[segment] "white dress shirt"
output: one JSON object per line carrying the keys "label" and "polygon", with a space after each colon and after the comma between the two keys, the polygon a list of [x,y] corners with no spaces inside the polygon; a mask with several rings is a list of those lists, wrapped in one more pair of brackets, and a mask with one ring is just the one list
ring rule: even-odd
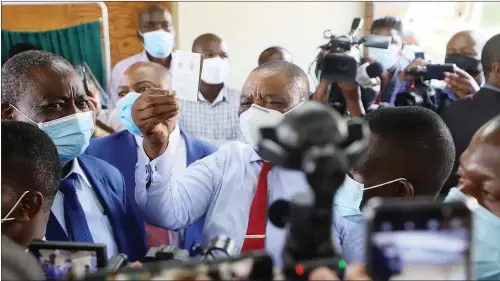
{"label": "white dress shirt", "polygon": [[[108,257],[109,259],[118,252],[118,247],[114,239],[112,227],[108,218],[104,213],[104,209],[89,181],[87,177],[76,159],[72,161],[72,167],[70,171],[63,179],[64,179],[73,173],[77,174],[75,181],[75,187],[78,199],[85,214],[86,220],[94,242],[106,244]],[[64,196],[62,192],[58,191],[55,197],[51,210],[54,215],[67,235],[64,213]]]}
{"label": "white dress shirt", "polygon": [[[233,239],[238,249],[242,247],[247,228],[251,206],[254,196],[261,167],[261,159],[250,145],[238,142],[231,142],[220,147],[218,151],[190,165],[184,173],[174,175],[170,172],[175,162],[164,154],[150,162],[145,153],[139,153],[138,164],[136,171],[136,201],[139,207],[153,219],[156,224],[168,229],[182,229],[206,214],[202,237],[202,246],[206,248],[211,239],[218,235],[224,235]],[[269,191],[268,197],[269,205],[279,199],[291,200],[296,193],[306,191],[310,188],[305,175],[300,171],[274,167],[267,176]],[[334,212],[334,225],[333,229],[336,248],[343,253],[348,262],[362,261],[364,256],[363,227],[346,220]],[[266,229],[266,249],[273,257],[276,264],[280,266],[286,231],[276,227],[268,221]],[[151,181],[150,188],[146,189],[147,181]]]}
{"label": "white dress shirt", "polygon": [[[179,174],[185,171],[187,167],[187,150],[185,142],[183,137],[180,132],[179,126],[177,124],[175,128],[170,134],[169,137],[169,144],[164,154],[164,156],[174,160],[171,162],[176,164],[173,166],[171,171],[175,174]],[[179,248],[184,248],[183,237],[184,231],[179,231],[169,230],[169,240],[170,244],[178,247]],[[143,144],[143,137],[134,135],[136,141],[137,147],[137,151],[138,155],[144,153]]]}

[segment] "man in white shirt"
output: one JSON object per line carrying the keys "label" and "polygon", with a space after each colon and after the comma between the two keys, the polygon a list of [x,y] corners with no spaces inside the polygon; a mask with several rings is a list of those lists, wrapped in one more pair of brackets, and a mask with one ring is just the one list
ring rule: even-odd
{"label": "man in white shirt", "polygon": [[159,4],[152,4],[143,8],[139,15],[139,23],[137,35],[139,40],[144,44],[145,51],[120,61],[113,68],[108,88],[108,92],[110,97],[110,110],[114,109],[119,98],[118,93],[119,84],[124,73],[131,65],[137,62],[155,62],[164,66],[169,70],[172,59],[172,52],[174,45],[174,40],[175,32],[172,17],[169,11]]}
{"label": "man in white shirt", "polygon": [[229,141],[240,139],[241,134],[239,129],[238,112],[240,97],[241,95],[239,91],[229,88],[225,83],[229,73],[229,62],[228,64],[229,51],[227,46],[220,37],[214,34],[204,34],[195,39],[192,48],[193,52],[202,54],[204,58],[199,89],[198,98],[196,102],[184,100],[180,100],[179,102],[182,109],[178,118],[178,121],[181,128],[203,140],[204,140],[217,147]]}
{"label": "man in white shirt", "polygon": [[[164,95],[168,93],[171,86],[172,79],[168,70],[161,65],[150,62],[137,62],[127,69],[120,83],[118,94],[124,98],[118,103],[117,112],[126,130],[103,138],[93,140],[85,153],[106,161],[120,170],[124,177],[126,188],[126,193],[130,202],[129,207],[136,216],[131,221],[137,231],[141,233],[141,240],[145,242],[147,248],[163,245],[172,245],[189,250],[196,244],[200,243],[201,230],[204,222],[200,219],[199,223],[193,224],[185,230],[177,232],[165,230],[146,223],[150,221],[135,203],[135,180],[134,175],[138,156],[143,150],[143,136],[135,125],[130,112],[130,108],[140,94],[149,94]],[[169,123],[171,130],[168,147],[166,153],[170,159],[175,159],[175,164],[169,172],[176,174],[181,174],[189,164],[214,152],[215,148],[208,144],[187,133],[176,124],[176,119],[172,118]]]}
{"label": "man in white shirt", "polygon": [[[200,217],[205,216],[205,222],[202,235],[202,246],[207,246],[211,239],[218,235],[224,235],[232,238],[241,252],[266,249],[273,257],[277,265],[281,265],[281,256],[285,238],[285,231],[274,226],[267,221],[266,212],[267,207],[278,199],[291,199],[297,192],[306,191],[310,188],[304,172],[276,167],[271,167],[271,163],[264,162],[255,149],[256,140],[253,133],[243,135],[249,144],[238,142],[231,142],[220,147],[218,151],[211,155],[190,165],[182,175],[173,175],[171,171],[174,161],[165,152],[170,144],[168,128],[162,123],[162,116],[172,115],[179,110],[175,96],[148,96],[142,95],[132,107],[132,113],[135,122],[144,134],[144,152],[140,153],[136,170],[136,202],[158,225],[168,229],[180,229],[192,223]],[[259,126],[251,121],[272,122],[272,116],[280,116],[308,99],[308,82],[306,74],[296,65],[282,61],[273,61],[258,67],[249,76],[243,88],[240,110],[241,131],[248,132],[248,128]],[[363,227],[344,219],[334,212],[334,240],[337,249],[342,251],[348,262],[362,261],[364,250]]]}

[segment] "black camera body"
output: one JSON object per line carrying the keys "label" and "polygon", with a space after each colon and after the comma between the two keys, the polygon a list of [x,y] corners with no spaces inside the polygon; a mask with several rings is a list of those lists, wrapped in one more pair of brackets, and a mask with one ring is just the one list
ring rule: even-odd
{"label": "black camera body", "polygon": [[447,72],[454,73],[454,64],[431,64],[423,66],[415,66],[404,72],[415,77],[414,81],[402,92],[396,95],[395,106],[421,106],[436,111],[438,106],[437,90],[430,86],[430,80],[443,80],[445,77],[444,73]]}
{"label": "black camera body", "polygon": [[316,74],[319,79],[326,79],[330,82],[356,82],[357,69],[359,64],[360,52],[358,48],[360,44],[370,47],[387,49],[391,43],[391,37],[383,36],[377,36],[371,35],[357,40],[357,35],[361,29],[364,21],[360,18],[355,18],[352,23],[351,30],[347,35],[339,36],[332,35],[329,29],[324,32],[324,37],[330,41],[327,44],[320,46],[321,50],[316,59]]}

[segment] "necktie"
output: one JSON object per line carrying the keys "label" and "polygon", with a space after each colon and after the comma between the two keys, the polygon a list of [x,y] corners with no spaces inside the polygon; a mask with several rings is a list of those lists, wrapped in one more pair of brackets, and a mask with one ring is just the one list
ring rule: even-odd
{"label": "necktie", "polygon": [[64,213],[66,228],[70,241],[77,242],[87,242],[92,243],[94,242],[86,220],[85,214],[81,205],[78,199],[75,187],[75,181],[77,174],[73,173],[65,179],[61,181],[59,190],[63,193],[64,197]]}
{"label": "necktie", "polygon": [[250,211],[250,215],[245,238],[241,253],[264,250],[265,246],[265,237],[267,220],[266,218],[267,214],[268,192],[267,176],[273,164],[267,162],[263,162],[259,176],[256,190]]}
{"label": "necktie", "polygon": [[164,245],[170,245],[169,236],[169,234],[167,230],[145,223],[146,234],[147,238],[146,240],[148,249],[152,247],[156,247]]}

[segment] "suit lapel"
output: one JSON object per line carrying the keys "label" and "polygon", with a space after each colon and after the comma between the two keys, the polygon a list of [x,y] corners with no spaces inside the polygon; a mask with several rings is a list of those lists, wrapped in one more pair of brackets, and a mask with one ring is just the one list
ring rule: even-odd
{"label": "suit lapel", "polygon": [[119,248],[120,252],[124,253],[128,253],[127,246],[128,245],[126,235],[123,230],[126,229],[125,213],[122,200],[115,195],[112,191],[112,187],[109,182],[101,177],[99,171],[89,163],[89,165],[86,164],[85,157],[78,157],[79,164],[89,180],[101,203],[113,229],[114,238]]}
{"label": "suit lapel", "polygon": [[47,224],[45,238],[46,236],[47,241],[69,241],[69,239],[67,235],[60,224],[55,216],[51,210],[49,217],[48,223]]}

